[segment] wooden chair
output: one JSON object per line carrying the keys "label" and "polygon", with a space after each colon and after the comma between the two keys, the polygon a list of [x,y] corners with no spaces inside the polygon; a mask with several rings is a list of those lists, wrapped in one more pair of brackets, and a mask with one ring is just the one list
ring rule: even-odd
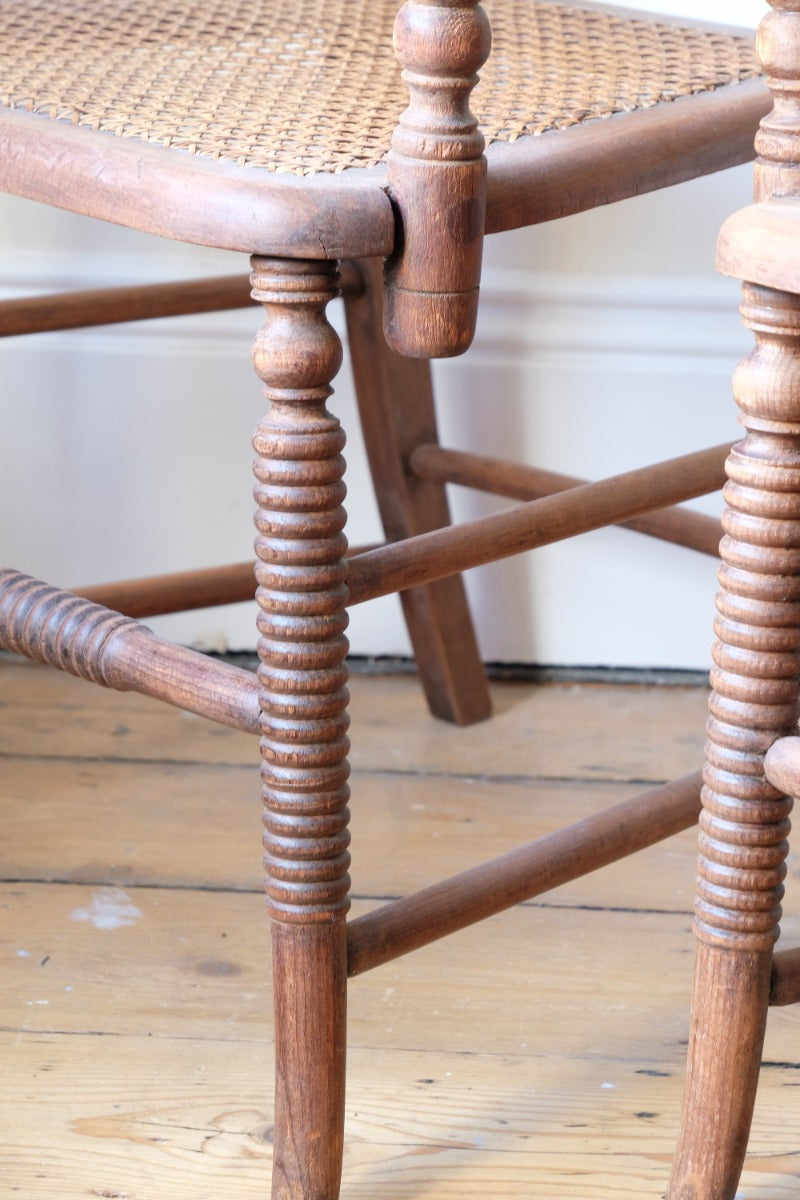
{"label": "wooden chair", "polygon": [[[460,722],[487,715],[487,694],[458,576],[461,570],[608,523],[631,522],[654,534],[708,548],[709,526],[669,507],[722,485],[724,449],[713,449],[589,485],[438,446],[426,359],[464,352],[475,328],[483,235],[548,220],[745,161],[770,101],[748,39],[557,3],[499,0],[486,4],[494,31],[475,0],[408,0],[396,17],[396,63],[390,43],[398,0],[225,0],[204,7],[182,0],[0,1],[0,185],[10,192],[163,236],[250,253],[253,295],[267,313],[252,356],[271,408],[255,433],[259,672],[252,674],[157,639],[134,618],[171,608],[236,599],[253,591],[251,567],[133,582],[74,595],[9,570],[0,573],[0,644],[111,687],[134,689],[260,735],[269,902],[273,937],[277,1070],[273,1190],[276,1197],[333,1200],[339,1189],[344,1117],[345,998],[347,978],[686,827],[698,818],[699,776],[682,780],[348,923],[346,608],[392,590],[402,592],[419,666],[433,710]],[[365,430],[388,541],[350,556],[344,538],[342,431],[327,405],[343,351],[324,311],[341,288],[348,304],[348,331]],[[163,289],[133,289],[0,306],[2,330],[11,333],[242,303],[241,283],[226,281]],[[774,665],[786,652],[767,632],[721,667],[752,681],[753,697],[785,729],[796,716],[796,685]],[[517,508],[452,528],[443,494],[450,480],[525,499]],[[703,1090],[708,1064],[697,1059],[683,1145],[694,1144],[721,1092]],[[722,1196],[688,1151],[690,1167],[679,1166],[671,1197]],[[745,916],[737,960],[763,962],[772,933]],[[748,709],[736,738],[762,753],[770,739]],[[762,476],[750,465],[743,487],[758,509]],[[786,802],[768,800],[765,811],[781,836]],[[740,830],[751,823],[749,791],[736,801]],[[771,407],[769,394],[755,423],[792,419]],[[475,121],[469,96],[482,69]],[[387,346],[379,331],[382,289]]]}
{"label": "wooden chair", "polygon": [[755,334],[755,346],[736,371],[734,389],[746,434],[729,458],[712,680],[696,903],[697,950],[692,1028],[682,1130],[670,1197],[734,1197],[745,1156],[756,1093],[768,1007],[800,1002],[800,950],[773,951],[778,938],[792,797],[800,796],[800,738],[796,737],[800,707],[800,620],[797,606],[800,593],[800,371],[800,1],[770,0],[772,9],[759,28],[758,51],[776,103],[756,138],[755,204],[727,220],[718,242],[718,266],[724,273],[744,280],[742,319]]}

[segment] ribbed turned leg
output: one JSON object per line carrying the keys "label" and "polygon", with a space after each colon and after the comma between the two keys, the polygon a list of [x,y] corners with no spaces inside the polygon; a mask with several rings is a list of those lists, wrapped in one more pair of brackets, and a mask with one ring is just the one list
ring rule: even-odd
{"label": "ribbed turned leg", "polygon": [[275,1005],[276,1079],[273,1196],[278,1200],[336,1200],[341,1171],[344,1113],[346,986],[345,918],[348,905],[347,673],[345,628],[343,436],[337,420],[325,409],[331,381],[341,362],[341,343],[325,317],[325,305],[337,292],[337,272],[331,264],[254,258],[252,294],[266,306],[266,323],[254,346],[254,363],[272,407],[256,433],[257,564],[262,732],[261,745],[268,903],[272,924]]}
{"label": "ribbed turned leg", "polygon": [[688,1070],[680,1141],[669,1194],[670,1200],[732,1200],[745,1156],[756,1090],[767,1010],[772,949],[778,933],[791,802],[765,780],[763,759],[772,742],[797,728],[800,631],[800,298],[746,286],[742,313],[756,335],[756,347],[736,372],[735,389],[747,435],[729,458],[718,608],[701,833],[696,918],[698,945]]}

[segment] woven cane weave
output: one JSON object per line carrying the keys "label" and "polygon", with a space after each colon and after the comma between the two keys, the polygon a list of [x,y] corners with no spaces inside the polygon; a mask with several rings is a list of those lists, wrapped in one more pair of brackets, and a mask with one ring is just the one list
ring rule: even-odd
{"label": "woven cane weave", "polygon": [[[391,29],[399,0],[111,0],[0,0],[0,105],[206,157],[283,172],[309,174],[375,166],[384,159],[395,123],[408,99],[392,49]],[[686,94],[710,90],[758,74],[751,40],[533,0],[484,0],[493,28],[494,46],[472,104],[488,142],[508,141],[657,104]]]}

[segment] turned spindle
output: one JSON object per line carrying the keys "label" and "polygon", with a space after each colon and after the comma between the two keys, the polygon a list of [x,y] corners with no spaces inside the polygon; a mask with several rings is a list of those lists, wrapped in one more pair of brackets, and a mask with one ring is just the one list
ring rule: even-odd
{"label": "turned spindle", "polygon": [[683,1200],[706,1195],[728,1200],[735,1194],[746,1151],[758,1077],[768,1004],[773,947],[778,935],[792,801],[766,778],[764,758],[772,743],[797,729],[800,707],[800,297],[746,285],[742,310],[745,323],[756,333],[756,347],[737,369],[734,386],[747,436],[729,455],[714,650],[696,901],[697,963],[684,1117],[670,1200]]}
{"label": "turned spindle", "polygon": [[796,731],[800,712],[800,298],[789,285],[780,254],[775,256],[775,221],[791,199],[800,196],[800,0],[772,0],[772,9],[759,26],[758,50],[775,103],[757,134],[756,205],[727,221],[718,244],[718,268],[744,279],[742,318],[755,336],[755,347],[734,373],[734,390],[746,435],[729,456],[714,647],[696,901],[697,953],[689,1055],[681,1131],[667,1200],[734,1200],[743,1166],[753,1112],[770,994],[774,944],[778,939],[792,801],[769,776],[765,760],[773,744]]}
{"label": "turned spindle", "polygon": [[348,801],[345,541],[343,432],[325,406],[342,357],[340,340],[326,319],[325,306],[338,292],[336,267],[330,263],[253,258],[253,297],[265,306],[265,323],[254,344],[253,360],[271,407],[255,434],[257,588],[260,668],[261,744],[268,907],[272,923],[276,1036],[276,1089],[273,1194],[279,1200],[332,1200],[338,1194],[343,1140],[346,964],[345,918],[348,906]]}

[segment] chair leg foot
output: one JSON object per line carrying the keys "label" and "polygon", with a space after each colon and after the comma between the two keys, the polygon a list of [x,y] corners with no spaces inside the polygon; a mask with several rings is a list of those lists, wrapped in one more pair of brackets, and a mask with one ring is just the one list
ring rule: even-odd
{"label": "chair leg foot", "polygon": [[276,1080],[272,1191],[273,1200],[338,1200],[341,1175],[344,1131],[346,1020],[346,958],[345,923],[343,919],[329,926],[273,926]]}
{"label": "chair leg foot", "polygon": [[697,953],[696,982],[686,1084],[679,1141],[667,1200],[734,1200],[746,1152],[756,1093],[767,1013],[772,949],[755,952],[734,951],[700,943]]}

